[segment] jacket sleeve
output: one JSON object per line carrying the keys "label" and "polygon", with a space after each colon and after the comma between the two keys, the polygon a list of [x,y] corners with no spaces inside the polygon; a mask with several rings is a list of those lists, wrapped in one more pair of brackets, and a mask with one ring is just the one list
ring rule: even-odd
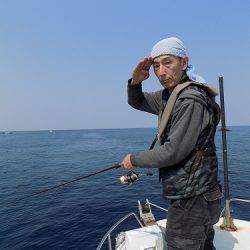
{"label": "jacket sleeve", "polygon": [[153,168],[158,168],[170,166],[176,164],[181,161],[191,153],[196,144],[198,138],[201,132],[209,123],[210,116],[208,111],[205,106],[198,102],[192,99],[187,99],[182,102],[177,111],[174,111],[173,116],[173,121],[167,141],[162,145],[158,147],[151,150],[142,151],[131,155],[131,161],[132,165],[140,167]]}
{"label": "jacket sleeve", "polygon": [[131,78],[128,82],[127,93],[128,91],[128,104],[134,108],[143,111],[157,115],[159,114],[161,105],[162,91],[155,92],[153,93],[142,92],[142,84],[132,85],[131,84],[132,79]]}

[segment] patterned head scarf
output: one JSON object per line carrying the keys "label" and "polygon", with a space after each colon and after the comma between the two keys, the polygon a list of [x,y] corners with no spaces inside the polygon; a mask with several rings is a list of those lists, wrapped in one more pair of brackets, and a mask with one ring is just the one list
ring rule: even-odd
{"label": "patterned head scarf", "polygon": [[[183,42],[179,39],[175,37],[171,37],[162,40],[155,44],[151,52],[151,57],[154,58],[164,55],[168,55],[167,54],[179,57],[183,57],[187,56],[186,51],[186,49]],[[194,73],[194,68],[190,63],[186,69],[186,73],[190,80],[201,83],[206,83],[206,82],[203,77],[200,76]]]}

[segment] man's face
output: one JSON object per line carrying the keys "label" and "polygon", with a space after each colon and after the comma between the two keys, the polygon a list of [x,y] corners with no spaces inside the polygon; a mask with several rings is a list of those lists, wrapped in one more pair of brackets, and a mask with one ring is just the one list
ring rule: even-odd
{"label": "man's face", "polygon": [[169,90],[173,89],[178,83],[185,69],[187,68],[188,64],[188,57],[186,57],[182,58],[170,55],[164,55],[159,57],[158,57],[153,60],[153,65],[155,74],[163,87],[168,89]]}

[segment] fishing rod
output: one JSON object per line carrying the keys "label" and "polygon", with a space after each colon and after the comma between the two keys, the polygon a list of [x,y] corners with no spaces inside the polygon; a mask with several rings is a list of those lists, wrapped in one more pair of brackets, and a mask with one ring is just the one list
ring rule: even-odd
{"label": "fishing rod", "polygon": [[19,199],[16,201],[19,201],[35,196],[58,188],[72,183],[77,181],[85,179],[98,174],[114,169],[118,169],[122,166],[119,164],[114,164],[116,165],[100,170],[95,172],[87,175],[81,176],[72,180],[68,181],[52,187],[44,189],[40,191],[33,193],[32,194]]}
{"label": "fishing rod", "polygon": [[[122,165],[120,164],[116,164],[112,166],[98,171],[87,175],[81,176],[72,180],[68,181],[52,187],[48,188],[42,190],[31,194],[22,198],[15,200],[18,202],[37,195],[44,193],[72,183],[77,181],[82,180],[101,173],[114,169],[118,169],[122,167]],[[120,177],[120,183],[123,184],[127,184],[131,185],[132,184],[136,181],[142,176],[153,176],[153,174],[149,172],[150,173],[142,174],[138,174],[131,170],[125,175]],[[157,141],[157,137],[155,137],[149,149],[150,150],[152,150]]]}
{"label": "fishing rod", "polygon": [[[120,164],[115,164],[115,165],[95,172],[87,175],[81,176],[69,181],[65,182],[62,183],[52,187],[48,188],[42,190],[31,194],[22,198],[15,200],[17,201],[21,201],[40,194],[45,193],[58,188],[72,183],[81,180],[86,179],[92,176],[114,169],[118,169],[122,167],[122,165]],[[133,171],[130,171],[126,174],[128,175],[121,176],[120,179],[121,184],[127,184],[131,185],[132,184],[136,181],[142,176],[151,176],[154,174],[150,173],[142,174],[138,174]]]}

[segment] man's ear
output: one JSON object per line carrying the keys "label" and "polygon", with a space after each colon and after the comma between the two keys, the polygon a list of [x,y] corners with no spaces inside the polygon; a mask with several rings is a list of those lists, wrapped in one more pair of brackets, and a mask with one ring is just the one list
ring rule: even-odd
{"label": "man's ear", "polygon": [[187,57],[188,56],[182,58],[182,69],[185,70],[186,70],[187,66],[188,68],[189,58]]}

